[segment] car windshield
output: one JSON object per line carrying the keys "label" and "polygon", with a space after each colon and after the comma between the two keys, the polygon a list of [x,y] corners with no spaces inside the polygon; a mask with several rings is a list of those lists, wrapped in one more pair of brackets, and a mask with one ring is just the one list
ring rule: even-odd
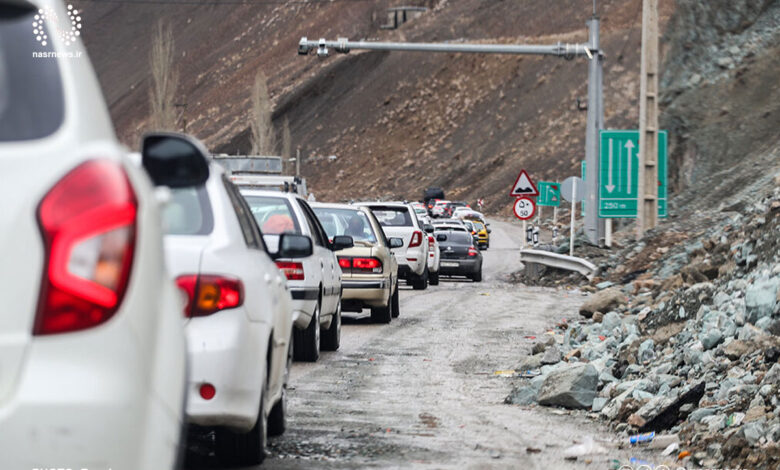
{"label": "car windshield", "polygon": [[207,235],[213,231],[213,215],[207,192],[203,186],[199,188],[185,188],[172,190],[171,200],[165,206],[162,217],[166,234],[173,235]]}
{"label": "car windshield", "polygon": [[294,215],[292,207],[287,199],[283,198],[268,196],[260,196],[244,195],[245,198],[250,208],[255,219],[263,234],[270,235],[276,235],[285,233],[302,234],[297,218]]}
{"label": "car windshield", "polygon": [[485,229],[485,227],[482,223],[478,222],[473,222],[473,224],[475,227],[477,231],[481,231]]}
{"label": "car windshield", "polygon": [[[1,4],[0,9],[0,142],[19,141],[38,139],[51,135],[60,127],[64,118],[64,99],[57,57],[48,56],[54,53],[52,43],[38,42],[31,29],[37,9]],[[47,32],[44,28],[40,34]],[[45,24],[38,27],[45,28]]]}
{"label": "car windshield", "polygon": [[381,225],[384,227],[412,227],[413,225],[411,215],[407,208],[403,207],[372,206],[371,209]]}
{"label": "car windshield", "polygon": [[377,239],[367,215],[359,210],[349,209],[342,209],[322,207],[312,207],[315,213],[320,221],[328,236],[332,240],[335,236],[344,235],[351,236],[355,242],[360,241],[375,244]]}

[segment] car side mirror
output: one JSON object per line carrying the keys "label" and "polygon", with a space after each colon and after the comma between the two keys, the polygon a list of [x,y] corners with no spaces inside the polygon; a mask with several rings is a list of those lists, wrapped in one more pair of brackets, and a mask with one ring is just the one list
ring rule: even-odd
{"label": "car side mirror", "polygon": [[432,233],[434,232],[434,228],[433,225],[427,224],[425,224],[423,228],[426,233]]}
{"label": "car side mirror", "polygon": [[492,233],[492,228],[491,230],[488,226],[487,231],[487,233]]}
{"label": "car side mirror", "polygon": [[142,164],[155,186],[166,186],[172,188],[180,188],[204,185],[209,176],[208,152],[201,142],[194,138],[187,135],[174,133],[151,133],[143,137],[142,144]]}
{"label": "car side mirror", "polygon": [[354,246],[354,239],[350,236],[340,235],[334,237],[331,246],[332,251],[338,251],[350,248]]}
{"label": "car side mirror", "polygon": [[296,259],[310,257],[313,253],[313,245],[312,240],[309,236],[303,235],[285,233],[280,235],[278,241],[278,251],[272,255],[272,259],[287,258]]}
{"label": "car side mirror", "polygon": [[447,240],[447,235],[445,234],[437,234],[436,237],[436,239],[438,242],[442,242]]}
{"label": "car side mirror", "polygon": [[400,248],[404,246],[404,242],[402,238],[396,237],[394,237],[389,239],[389,245],[391,249],[394,248]]}

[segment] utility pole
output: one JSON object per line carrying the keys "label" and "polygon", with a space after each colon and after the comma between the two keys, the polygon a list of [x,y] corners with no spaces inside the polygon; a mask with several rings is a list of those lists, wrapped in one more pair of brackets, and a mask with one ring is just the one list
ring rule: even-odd
{"label": "utility pole", "polygon": [[658,149],[658,14],[658,0],[643,0],[640,91],[639,136],[639,161],[637,231],[637,239],[641,238],[646,230],[654,228],[657,224],[658,204],[658,167],[657,163]]}
{"label": "utility pole", "polygon": [[300,170],[301,156],[301,151],[299,146],[296,150],[296,176],[299,177],[301,176]]}
{"label": "utility pole", "polygon": [[597,244],[604,239],[604,223],[598,218],[599,148],[599,132],[602,127],[603,117],[603,91],[601,75],[602,71],[603,55],[599,47],[599,19],[595,16],[588,22],[589,30],[589,42],[582,44],[559,43],[552,45],[528,45],[441,43],[409,43],[358,41],[350,41],[346,38],[338,38],[335,42],[322,39],[311,41],[304,37],[300,40],[298,47],[298,55],[308,55],[311,51],[321,58],[328,57],[330,48],[339,53],[348,53],[352,50],[435,52],[528,55],[548,55],[572,59],[576,57],[586,57],[590,59],[588,75],[588,107],[586,133],[586,163],[588,172],[585,195],[586,202],[585,233],[591,243]]}

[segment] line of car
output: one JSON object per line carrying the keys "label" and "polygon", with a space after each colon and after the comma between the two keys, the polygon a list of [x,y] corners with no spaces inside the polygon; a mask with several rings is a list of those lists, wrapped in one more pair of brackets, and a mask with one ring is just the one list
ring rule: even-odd
{"label": "line of car", "polygon": [[[98,82],[80,41],[67,45],[55,34],[42,46],[28,30],[41,9],[67,18],[66,6],[59,0],[0,0],[0,72],[5,73],[6,100],[0,103],[0,160],[3,166],[4,217],[0,219],[1,279],[8,308],[0,316],[0,459],[1,468],[124,468],[156,470],[179,467],[185,447],[185,431],[213,435],[214,452],[228,465],[253,465],[264,461],[267,436],[283,434],[287,426],[287,383],[292,360],[317,361],[320,351],[340,348],[342,313],[369,310],[372,321],[385,324],[400,315],[399,286],[402,281],[419,290],[438,284],[440,275],[464,275],[480,282],[482,262],[478,241],[460,218],[437,226],[418,206],[400,202],[367,202],[351,204],[310,203],[296,194],[235,185],[198,140],[181,134],[157,133],[146,135],[136,155],[118,144]],[[79,60],[39,59],[29,52],[42,48],[44,53],[73,53]]]}

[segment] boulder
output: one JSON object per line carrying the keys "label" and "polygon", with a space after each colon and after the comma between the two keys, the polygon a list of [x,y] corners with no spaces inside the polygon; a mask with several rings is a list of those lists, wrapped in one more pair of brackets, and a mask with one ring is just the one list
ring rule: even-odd
{"label": "boulder", "polygon": [[553,345],[548,348],[545,352],[540,362],[544,365],[549,365],[556,364],[562,360],[562,354],[560,350],[559,350],[557,346]]}
{"label": "boulder", "polygon": [[598,382],[598,371],[592,364],[575,363],[560,367],[552,372],[545,378],[538,395],[539,404],[549,406],[559,406],[578,409],[587,409],[591,407],[596,394]]}
{"label": "boulder", "polygon": [[589,297],[582,305],[580,309],[579,313],[587,318],[591,318],[594,312],[607,312],[619,306],[627,304],[626,296],[618,289],[613,287],[598,292]]}
{"label": "boulder", "polygon": [[745,298],[745,303],[748,322],[755,324],[760,318],[771,316],[774,311],[780,283],[780,278],[772,278],[774,279],[758,281],[749,286],[746,291]]}

